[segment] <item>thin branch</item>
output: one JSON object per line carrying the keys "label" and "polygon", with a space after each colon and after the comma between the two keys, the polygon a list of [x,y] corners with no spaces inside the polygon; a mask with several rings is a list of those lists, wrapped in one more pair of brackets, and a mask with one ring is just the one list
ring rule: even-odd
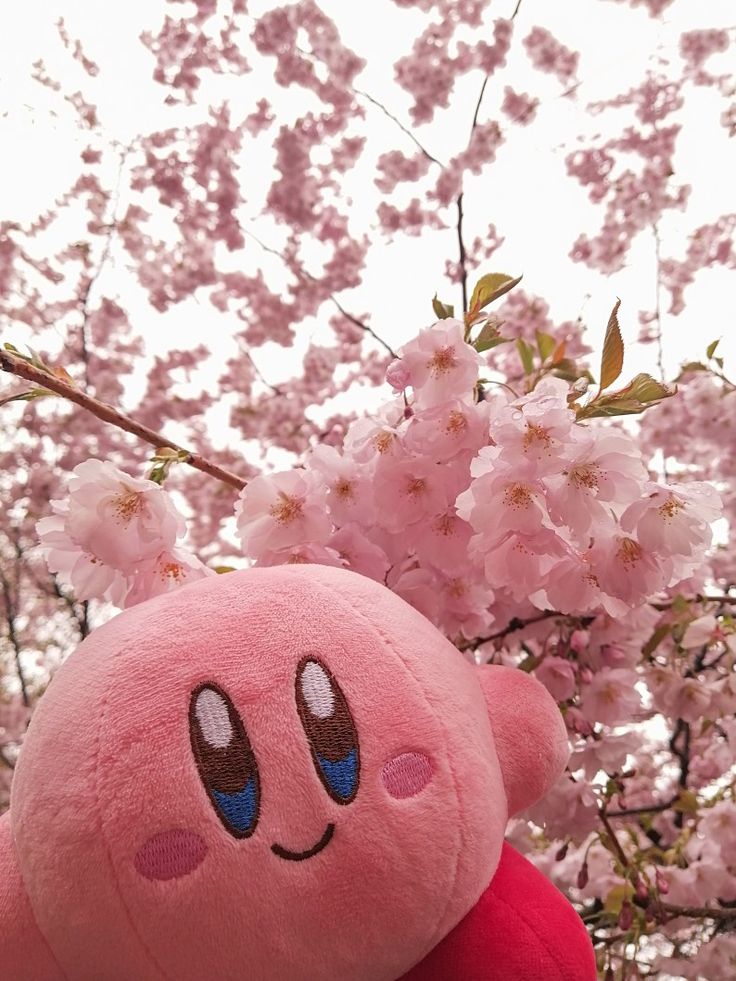
{"label": "thin branch", "polygon": [[393,358],[399,357],[389,344],[385,341],[367,324],[344,309],[337,299],[333,296],[329,296],[331,300],[344,317],[374,338],[378,343],[382,345],[385,349]]}
{"label": "thin branch", "polygon": [[[736,596],[725,595],[721,596],[717,596],[705,594],[699,594],[693,598],[696,603],[705,603],[736,604]],[[673,600],[662,603],[654,603],[648,604],[654,609],[660,611],[665,611],[671,608]]]}
{"label": "thin branch", "polygon": [[30,698],[22,664],[20,639],[17,634],[15,621],[16,617],[16,607],[11,594],[10,582],[0,567],[0,582],[5,606],[9,640],[13,649],[16,668],[21,687],[22,699],[25,707],[30,707]]}
{"label": "thin branch", "polygon": [[404,134],[409,137],[426,159],[444,169],[444,165],[436,158],[426,150],[426,149],[411,131],[393,114],[378,100],[365,91],[353,87],[355,94],[364,98],[380,110],[399,127]]}
{"label": "thin branch", "polygon": [[655,221],[652,226],[655,246],[656,268],[655,316],[657,325],[657,332],[656,336],[657,346],[657,361],[660,378],[663,383],[666,382],[663,353],[661,310],[661,241],[657,224]]}
{"label": "thin branch", "polygon": [[643,806],[612,811],[607,811],[607,817],[612,819],[654,813],[659,813],[668,810],[679,799],[679,794],[668,801],[647,806]]}
{"label": "thin branch", "polygon": [[619,861],[624,869],[629,867],[629,860],[625,853],[609,820],[605,808],[601,807],[599,811],[599,817],[612,843]]}
{"label": "thin branch", "polygon": [[521,6],[522,0],[517,0],[516,6],[511,18],[512,22],[516,17],[519,12]]}
{"label": "thin branch", "polygon": [[131,434],[155,447],[169,447],[185,455],[181,461],[239,491],[246,486],[246,480],[199,455],[190,451],[143,425],[111,406],[86,394],[69,383],[65,382],[48,372],[36,367],[20,357],[6,350],[0,350],[0,369],[23,378],[51,391],[85,409],[101,420]]}
{"label": "thin branch", "polygon": [[[344,317],[375,339],[393,358],[397,358],[397,354],[388,343],[367,324],[346,310],[332,293],[329,298]],[[319,282],[318,278],[313,275],[307,270],[303,268],[297,268],[291,263],[276,249],[267,245],[253,233],[246,230],[245,234],[258,244],[263,250],[281,259],[284,263],[298,278],[303,277],[315,283]]]}
{"label": "thin branch", "polygon": [[716,920],[726,921],[736,919],[736,908],[731,908],[699,906],[679,906],[667,903],[661,903],[659,908],[675,916],[684,916],[694,918],[710,918]]}
{"label": "thin branch", "polygon": [[456,202],[458,215],[457,222],[457,234],[459,250],[459,262],[461,278],[462,302],[463,313],[467,312],[468,308],[466,256],[466,251],[463,236],[463,192],[461,192],[458,197]]}
{"label": "thin branch", "polygon": [[505,637],[510,634],[523,629],[528,626],[555,617],[565,616],[556,611],[551,611],[547,610],[537,616],[522,620],[514,617],[505,628],[493,634],[480,638],[476,638],[463,644],[458,645],[458,649],[462,651],[470,649],[474,649],[486,643]]}
{"label": "thin branch", "polygon": [[104,247],[97,267],[89,279],[81,296],[82,323],[80,328],[81,344],[81,356],[84,367],[84,374],[85,386],[89,387],[90,381],[88,372],[89,364],[89,352],[87,344],[87,330],[89,319],[89,304],[91,292],[98,281],[110,256],[113,238],[117,230],[117,210],[120,199],[123,167],[132,147],[125,147],[120,155],[120,159],[115,188],[113,194],[110,220],[107,224],[107,235]]}

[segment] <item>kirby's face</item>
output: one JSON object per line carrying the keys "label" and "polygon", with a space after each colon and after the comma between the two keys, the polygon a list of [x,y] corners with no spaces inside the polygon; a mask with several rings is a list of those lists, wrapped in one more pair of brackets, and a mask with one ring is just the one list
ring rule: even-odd
{"label": "kirby's face", "polygon": [[288,567],[235,573],[204,581],[130,611],[94,633],[62,669],[40,706],[19,769],[11,810],[26,885],[39,925],[67,976],[77,979],[199,981],[204,978],[309,981],[344,978],[386,981],[399,977],[430,950],[473,905],[495,871],[508,815],[485,703],[471,666],[418,614],[382,587],[362,577],[321,567]]}

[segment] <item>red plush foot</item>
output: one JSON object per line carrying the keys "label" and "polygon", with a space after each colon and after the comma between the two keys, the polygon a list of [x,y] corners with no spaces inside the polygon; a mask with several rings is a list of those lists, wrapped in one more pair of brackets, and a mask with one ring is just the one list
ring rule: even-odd
{"label": "red plush foot", "polygon": [[419,964],[404,976],[403,981],[595,981],[597,975],[593,948],[582,922],[569,902],[536,868],[509,845],[504,843],[500,864],[493,880],[476,905],[447,937]]}

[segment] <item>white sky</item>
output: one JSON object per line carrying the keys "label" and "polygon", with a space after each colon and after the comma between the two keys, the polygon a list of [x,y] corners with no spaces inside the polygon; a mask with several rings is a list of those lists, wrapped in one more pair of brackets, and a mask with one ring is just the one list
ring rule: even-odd
{"label": "white sky", "polygon": [[[466,242],[493,222],[506,240],[491,261],[492,269],[525,276],[525,289],[546,298],[557,320],[573,319],[580,313],[593,330],[590,343],[598,347],[615,296],[622,297],[621,326],[628,347],[624,372],[656,371],[654,346],[635,347],[639,309],[652,309],[655,289],[654,247],[650,235],[639,236],[625,269],[607,279],[568,259],[569,248],[580,231],[597,232],[601,211],[589,203],[585,191],[564,172],[564,157],[577,145],[576,136],[627,123],[626,114],[605,121],[586,112],[586,102],[612,96],[637,83],[658,58],[675,57],[681,30],[736,24],[734,0],[678,0],[656,21],[642,9],[603,0],[522,0],[508,67],[490,81],[480,119],[496,118],[505,84],[539,95],[543,102],[537,120],[528,128],[512,128],[495,164],[480,178],[469,178],[466,188]],[[144,28],[156,32],[165,6],[162,0],[129,0],[123,5],[89,0],[27,0],[6,19],[0,49],[0,217],[29,221],[67,187],[78,171],[78,154],[87,142],[56,95],[29,79],[31,63],[41,56],[67,92],[82,87],[98,105],[108,139],[124,143],[141,132],[193,118],[186,109],[164,109],[165,90],[151,82],[152,57],[136,38]],[[361,288],[340,297],[346,308],[361,314],[371,310],[373,327],[395,347],[431,320],[430,299],[434,292],[459,306],[459,289],[443,280],[444,259],[456,259],[455,231],[451,229],[385,244],[377,234]],[[724,102],[710,91],[692,93],[686,122],[689,131],[676,160],[676,179],[694,185],[687,213],[668,216],[662,223],[663,255],[683,256],[688,231],[726,212],[736,212],[736,139],[728,140],[718,121]],[[357,83],[409,125],[409,98],[393,81],[393,62],[407,51],[427,18],[418,11],[398,8],[388,0],[359,3],[323,0],[322,8],[334,18],[345,42],[368,61]],[[205,299],[179,304],[163,316],[154,312],[126,272],[124,254],[117,252],[97,285],[110,296],[118,292],[146,341],[149,354],[168,346],[186,347],[207,340],[220,362],[233,350],[228,334],[240,324],[217,313]],[[671,374],[682,360],[701,356],[706,343],[722,335],[722,353],[736,365],[736,296],[732,275],[719,269],[703,273],[687,294],[688,308],[679,318],[664,317],[666,365]],[[265,94],[278,112],[292,118],[312,105],[308,96],[275,86],[271,77],[272,62],[250,57],[257,70],[241,78],[215,77],[204,91],[212,105],[229,98],[237,119]],[[528,68],[521,41],[535,24],[545,26],[566,45],[581,51],[579,102],[560,98],[561,84]],[[431,152],[445,160],[464,147],[482,78],[474,72],[460,80],[449,111],[415,132]],[[370,158],[350,176],[356,230],[369,226],[379,195],[372,183],[371,160],[392,147],[412,152],[412,144],[377,110],[368,106]],[[256,215],[270,179],[270,133],[247,142],[244,158],[245,222]],[[298,368],[298,359],[311,336],[320,339],[332,309],[325,308],[319,322],[305,323],[293,351],[257,350],[254,358],[270,381]],[[54,24],[60,15],[103,72],[92,83],[62,49]],[[282,275],[278,261],[251,243],[230,262],[247,272],[263,266],[276,287]],[[246,225],[267,242],[278,244],[279,229],[262,219]],[[509,16],[515,0],[494,0],[490,17]],[[2,338],[18,344],[30,339],[19,326]],[[732,56],[711,62],[712,70],[735,70]],[[251,0],[252,15],[278,5]],[[174,3],[168,11],[177,17],[188,8]]]}

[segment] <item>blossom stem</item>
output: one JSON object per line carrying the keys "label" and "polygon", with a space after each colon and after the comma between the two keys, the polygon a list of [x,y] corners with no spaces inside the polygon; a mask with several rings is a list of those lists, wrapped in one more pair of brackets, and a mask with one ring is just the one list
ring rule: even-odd
{"label": "blossom stem", "polygon": [[617,856],[624,870],[629,867],[629,861],[623,849],[611,824],[608,816],[604,808],[601,808],[599,812],[600,819],[611,841]]}
{"label": "blossom stem", "polygon": [[21,357],[6,350],[0,350],[0,369],[39,385],[87,410],[101,420],[133,435],[157,448],[168,447],[185,455],[181,461],[198,470],[215,478],[237,490],[242,490],[246,485],[246,480],[207,459],[182,447],[111,406],[87,394],[52,374],[31,364]]}

